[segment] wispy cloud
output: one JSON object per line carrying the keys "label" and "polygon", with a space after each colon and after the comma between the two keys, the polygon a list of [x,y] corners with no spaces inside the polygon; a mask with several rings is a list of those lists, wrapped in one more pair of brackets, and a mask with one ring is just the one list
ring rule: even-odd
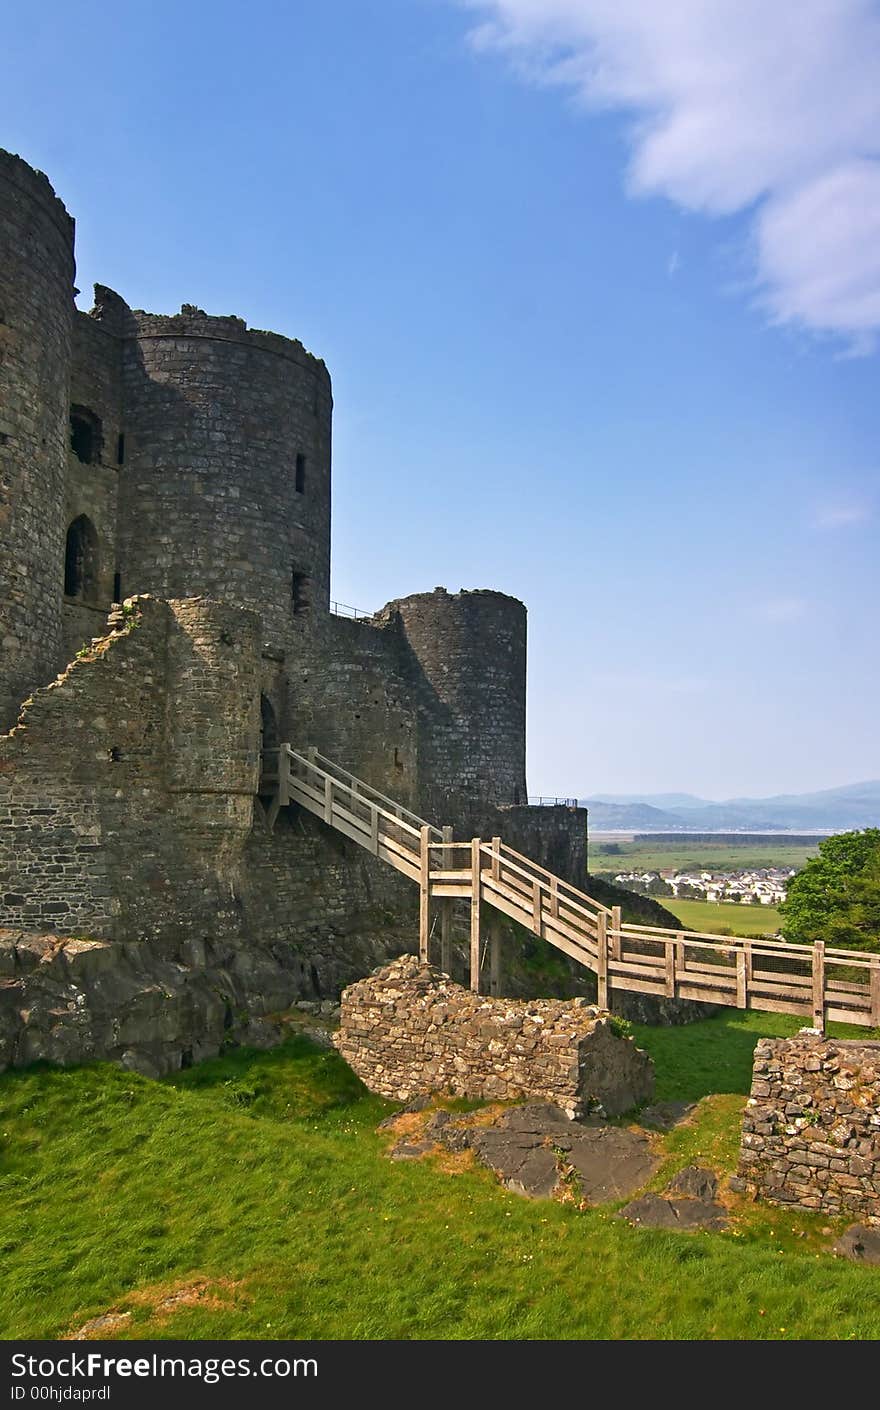
{"label": "wispy cloud", "polygon": [[672,252],[667,261],[667,275],[671,278],[675,276],[681,267],[681,260],[677,250]]}
{"label": "wispy cloud", "polygon": [[843,337],[855,356],[871,350],[880,322],[880,8],[876,0],[674,0],[459,0],[481,20],[471,35],[476,45],[503,50],[533,79],[565,85],[587,106],[624,110],[633,116],[628,187],[633,195],[663,195],[684,208],[717,217],[745,211],[750,215],[754,290],[770,321]]}
{"label": "wispy cloud", "polygon": [[795,596],[783,596],[765,601],[758,606],[758,615],[768,622],[776,624],[785,624],[801,619],[807,614],[809,604],[806,599]]}

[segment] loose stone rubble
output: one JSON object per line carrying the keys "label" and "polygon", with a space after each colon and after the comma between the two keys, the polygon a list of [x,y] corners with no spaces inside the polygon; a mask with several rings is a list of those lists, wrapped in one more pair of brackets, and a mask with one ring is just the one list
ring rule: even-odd
{"label": "loose stone rubble", "polygon": [[334,1040],[337,1049],[370,1090],[394,1100],[407,1101],[416,1096],[440,1093],[492,1101],[530,1097],[548,1100],[572,1119],[594,1112],[615,1116],[651,1099],[655,1078],[651,1059],[629,1038],[619,1036],[609,1015],[580,999],[520,1001],[488,998],[467,990],[433,967],[420,965],[414,957],[404,956],[343,991],[340,1028]]}

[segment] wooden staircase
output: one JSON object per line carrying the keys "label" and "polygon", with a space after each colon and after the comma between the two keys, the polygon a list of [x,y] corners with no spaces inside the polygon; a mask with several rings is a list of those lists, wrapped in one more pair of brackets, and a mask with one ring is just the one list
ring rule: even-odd
{"label": "wooden staircase", "polygon": [[[293,802],[397,870],[420,887],[419,954],[427,963],[439,910],[440,966],[450,970],[455,908],[467,903],[471,987],[479,993],[488,955],[489,992],[497,993],[501,985],[501,918],[518,923],[596,974],[599,1006],[608,1007],[611,989],[752,1009],[804,1015],[820,1030],[829,1019],[880,1028],[880,954],[753,939],[621,923],[620,907],[608,907],[506,845],[500,837],[454,841],[452,827],[437,828],[310,748],[302,754],[286,743],[266,753],[260,791],[270,829],[282,808]],[[484,944],[482,917],[487,913],[488,941]]]}

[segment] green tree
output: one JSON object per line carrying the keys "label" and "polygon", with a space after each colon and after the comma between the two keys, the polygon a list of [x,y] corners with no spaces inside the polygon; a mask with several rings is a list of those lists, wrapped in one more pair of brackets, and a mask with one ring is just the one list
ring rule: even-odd
{"label": "green tree", "polygon": [[792,942],[809,943],[819,940],[841,948],[880,950],[880,828],[870,828],[862,831],[844,833],[828,838],[819,845],[819,852],[788,883],[786,900],[780,907],[784,937]]}

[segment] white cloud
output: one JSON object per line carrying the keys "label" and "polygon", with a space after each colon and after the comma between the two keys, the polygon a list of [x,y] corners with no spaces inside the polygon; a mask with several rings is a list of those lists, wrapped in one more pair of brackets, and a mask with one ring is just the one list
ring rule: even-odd
{"label": "white cloud", "polygon": [[716,217],[751,210],[755,285],[771,320],[845,337],[855,352],[866,352],[880,326],[880,7],[875,0],[687,0],[458,0],[482,20],[472,35],[477,46],[502,49],[535,80],[566,85],[586,106],[623,110],[633,116],[628,189],[635,195],[663,195],[685,209]]}
{"label": "white cloud", "polygon": [[678,250],[672,252],[667,261],[667,273],[668,277],[673,278],[677,273],[681,266],[681,262]]}

